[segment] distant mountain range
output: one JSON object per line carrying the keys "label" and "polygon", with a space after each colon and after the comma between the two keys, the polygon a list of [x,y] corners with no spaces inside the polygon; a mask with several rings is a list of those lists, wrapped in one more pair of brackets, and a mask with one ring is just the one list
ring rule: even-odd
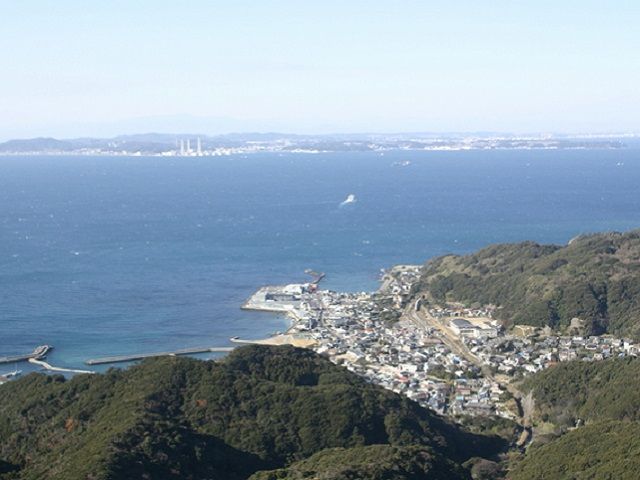
{"label": "distant mountain range", "polygon": [[14,139],[0,144],[0,154],[77,154],[100,155],[214,155],[266,151],[289,152],[383,151],[392,150],[460,150],[483,149],[604,149],[621,148],[640,145],[640,137],[628,135],[610,136],[522,135],[489,133],[485,132],[435,134],[429,133],[304,135],[271,133],[236,133],[212,136],[196,134],[180,134],[150,133],[118,136],[110,138],[84,138],[62,139],[48,138]]}

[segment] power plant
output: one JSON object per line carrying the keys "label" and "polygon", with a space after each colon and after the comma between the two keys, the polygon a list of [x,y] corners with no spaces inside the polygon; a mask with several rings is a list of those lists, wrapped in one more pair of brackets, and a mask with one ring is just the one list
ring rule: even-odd
{"label": "power plant", "polygon": [[191,147],[191,140],[190,138],[177,140],[177,154],[180,156],[203,156],[201,138],[197,136],[196,143],[196,148],[194,151]]}

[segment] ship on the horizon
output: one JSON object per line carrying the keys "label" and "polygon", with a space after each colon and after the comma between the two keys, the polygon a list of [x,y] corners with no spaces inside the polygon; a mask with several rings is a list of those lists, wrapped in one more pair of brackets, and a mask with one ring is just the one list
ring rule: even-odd
{"label": "ship on the horizon", "polygon": [[403,161],[397,161],[392,163],[392,166],[398,166],[405,167],[411,165],[411,161],[407,160]]}

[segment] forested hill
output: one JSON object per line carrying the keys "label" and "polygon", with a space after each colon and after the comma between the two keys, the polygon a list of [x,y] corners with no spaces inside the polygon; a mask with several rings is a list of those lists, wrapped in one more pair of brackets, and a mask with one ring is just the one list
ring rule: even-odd
{"label": "forested hill", "polygon": [[420,295],[428,295],[434,302],[456,301],[468,304],[497,305],[496,316],[508,324],[526,324],[536,326],[550,326],[562,329],[570,325],[572,318],[582,319],[586,333],[610,333],[640,338],[640,229],[625,233],[603,233],[578,237],[565,246],[545,245],[530,242],[489,246],[473,254],[462,256],[449,255],[431,260],[426,264],[418,287]]}
{"label": "forested hill", "polygon": [[640,421],[640,359],[633,357],[622,358],[591,362],[578,361],[564,362],[525,379],[519,389],[524,392],[533,392],[538,419],[545,422],[550,422],[560,427],[572,427],[579,421],[583,423],[591,423],[603,420],[619,420]]}
{"label": "forested hill", "polygon": [[234,479],[297,478],[300,472],[313,472],[314,478],[469,479],[469,472],[460,465],[471,457],[491,457],[506,446],[496,437],[473,435],[429,412],[408,399],[367,383],[346,370],[309,351],[285,347],[250,346],[236,350],[221,362],[207,362],[183,358],[164,358],[145,361],[139,366],[92,376],[81,375],[67,381],[63,377],[33,374],[0,387],[0,479],[130,480],[141,479]]}
{"label": "forested hill", "polygon": [[535,440],[525,456],[515,464],[508,477],[513,480],[560,479],[637,479],[640,468],[640,358],[623,358],[588,363],[577,361],[560,364],[526,379],[520,387],[523,393],[532,392],[535,408],[534,424]]}

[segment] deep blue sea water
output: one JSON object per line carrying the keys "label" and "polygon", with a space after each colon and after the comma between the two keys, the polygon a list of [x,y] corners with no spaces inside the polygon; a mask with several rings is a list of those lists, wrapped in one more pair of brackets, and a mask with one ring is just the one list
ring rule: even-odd
{"label": "deep blue sea water", "polygon": [[[640,150],[623,150],[422,152],[299,154],[260,154],[215,158],[73,157],[0,157],[0,355],[26,352],[42,342],[56,346],[49,360],[59,366],[80,367],[85,359],[105,355],[170,350],[193,346],[228,345],[231,335],[257,338],[286,327],[286,320],[275,316],[241,311],[238,307],[259,285],[307,280],[302,270],[311,268],[328,273],[324,287],[348,290],[376,289],[380,269],[399,263],[420,263],[437,254],[469,252],[490,243],[526,240],[565,243],[579,233],[640,228]],[[352,192],[358,202],[342,207],[338,206]],[[412,162],[406,167],[393,164],[406,159]],[[14,366],[0,366],[0,373]]]}

